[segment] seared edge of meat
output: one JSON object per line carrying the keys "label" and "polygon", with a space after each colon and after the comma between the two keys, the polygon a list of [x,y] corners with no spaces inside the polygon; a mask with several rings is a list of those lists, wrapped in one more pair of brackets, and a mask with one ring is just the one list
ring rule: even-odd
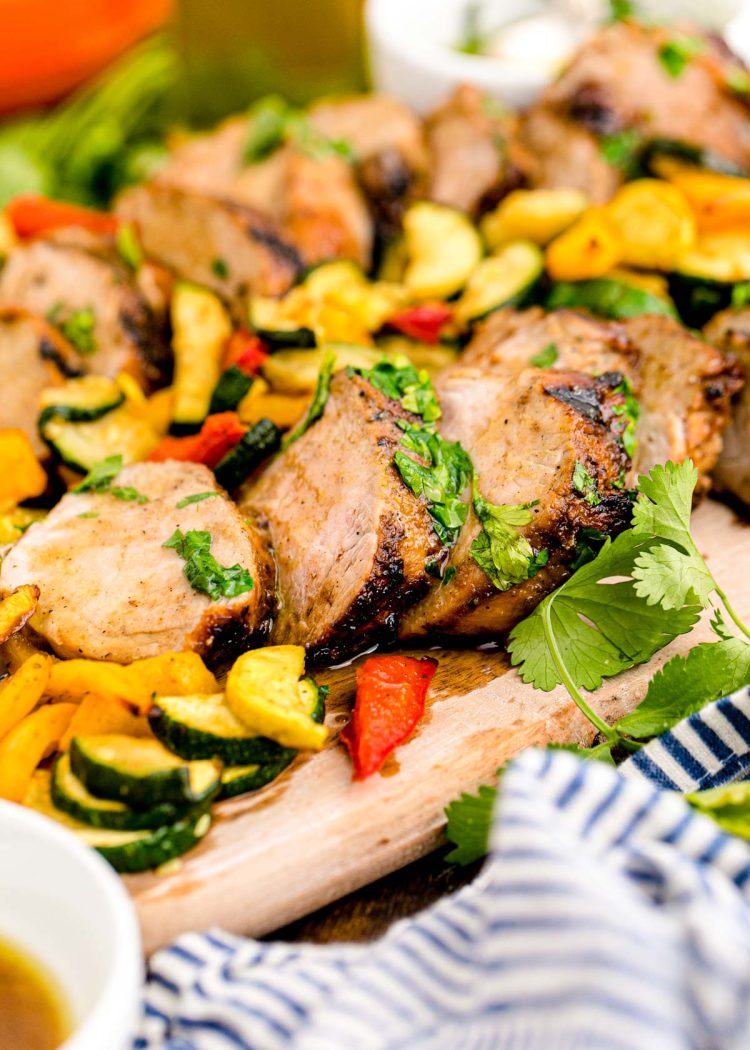
{"label": "seared edge of meat", "polygon": [[734,495],[745,503],[750,504],[750,384],[750,309],[721,311],[704,328],[704,336],[720,350],[730,354],[742,370],[745,381],[744,387],[735,397],[729,422],[723,436],[723,446],[713,473],[714,480],[718,488]]}

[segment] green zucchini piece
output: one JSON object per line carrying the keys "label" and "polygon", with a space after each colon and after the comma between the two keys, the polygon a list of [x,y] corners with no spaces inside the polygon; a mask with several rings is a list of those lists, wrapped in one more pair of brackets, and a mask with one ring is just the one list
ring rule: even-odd
{"label": "green zucchini piece", "polygon": [[212,394],[219,380],[225,345],[232,332],[229,315],[218,296],[204,288],[184,282],[177,282],[171,299],[172,340],[175,362],[173,390],[173,413],[171,433],[182,434],[198,431],[208,413]]}
{"label": "green zucchini piece", "polygon": [[459,210],[429,201],[418,201],[409,207],[404,216],[403,223],[407,262],[403,280],[410,295],[417,299],[447,298],[460,291],[464,286],[482,258],[484,250],[479,233],[467,215]]}
{"label": "green zucchini piece", "polygon": [[171,753],[156,740],[115,735],[75,737],[71,742],[70,753],[71,768],[89,792],[101,798],[124,802],[136,809],[148,809],[162,803],[195,806],[209,801],[219,791],[222,768],[215,760],[187,762]]}
{"label": "green zucchini piece", "polygon": [[314,332],[309,328],[283,317],[283,300],[267,297],[255,297],[250,303],[250,324],[257,335],[273,349],[279,349],[287,347],[314,347],[316,341]]}
{"label": "green zucchini piece", "polygon": [[158,697],[149,714],[149,723],[155,736],[171,751],[183,758],[192,760],[218,758],[227,765],[263,764],[277,762],[287,751],[293,758],[294,752],[267,738],[250,735],[244,725],[229,709],[222,694],[170,697]]}
{"label": "green zucchini piece", "polygon": [[122,455],[124,465],[144,460],[154,448],[158,438],[148,421],[130,411],[126,404],[89,422],[73,422],[59,418],[56,414],[47,418],[43,423],[40,418],[40,435],[60,461],[74,470],[83,473],[90,471],[96,463],[113,455]]}
{"label": "green zucchini piece", "polygon": [[157,828],[128,831],[121,831],[93,828],[58,809],[52,799],[50,770],[39,770],[34,775],[24,800],[25,805],[71,830],[86,844],[98,850],[119,873],[135,873],[157,867],[185,853],[202,839],[210,828],[211,814],[205,806],[192,810],[174,823]]}
{"label": "green zucchini piece", "polygon": [[219,802],[258,790],[274,780],[278,776],[288,767],[296,756],[297,752],[290,749],[284,749],[284,754],[279,757],[277,761],[253,765],[231,767],[225,770],[222,776],[222,785],[219,797]]}
{"label": "green zucchini piece", "polygon": [[69,754],[65,753],[58,758],[53,767],[50,787],[52,800],[56,807],[73,818],[89,826],[117,831],[132,831],[157,828],[174,823],[185,816],[187,808],[169,803],[157,803],[149,809],[141,811],[133,810],[123,802],[101,799],[91,794],[72,771]]}
{"label": "green zucchini piece", "polygon": [[103,376],[88,375],[83,377],[67,380],[63,385],[43,390],[40,399],[40,412],[38,423],[40,431],[50,419],[55,418],[75,423],[95,421],[122,405],[125,400],[124,392],[115,381]]}
{"label": "green zucchini piece", "polygon": [[638,156],[638,167],[643,175],[660,176],[659,159],[673,160],[717,173],[745,177],[746,171],[714,152],[686,142],[661,137],[652,139],[646,142]]}
{"label": "green zucchini piece", "polygon": [[223,372],[213,392],[209,408],[209,415],[234,410],[251,388],[254,382],[254,377],[244,372],[236,365],[232,365]]}
{"label": "green zucchini piece", "polygon": [[239,487],[262,462],[279,449],[282,435],[281,429],[268,419],[262,418],[246,432],[238,443],[220,462],[215,469],[216,480],[223,488],[230,492]]}
{"label": "green zucchini piece", "polygon": [[677,314],[672,303],[645,290],[612,278],[600,278],[575,282],[560,282],[554,285],[545,302],[546,309],[551,310],[565,308],[583,308],[599,316],[615,320],[647,314],[660,314],[676,318]]}
{"label": "green zucchini piece", "polygon": [[456,319],[463,324],[469,324],[479,320],[503,306],[521,305],[528,299],[541,276],[544,268],[544,259],[541,249],[530,241],[519,240],[504,245],[496,253],[480,262],[469,278],[467,285],[455,308]]}
{"label": "green zucchini piece", "polygon": [[690,328],[701,328],[718,312],[731,306],[735,283],[717,281],[685,273],[673,273],[668,276],[669,290],[682,320]]}

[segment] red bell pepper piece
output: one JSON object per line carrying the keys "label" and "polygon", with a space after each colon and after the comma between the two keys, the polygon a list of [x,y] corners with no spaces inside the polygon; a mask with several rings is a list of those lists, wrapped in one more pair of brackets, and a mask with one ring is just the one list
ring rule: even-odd
{"label": "red bell pepper piece", "polygon": [[152,461],[160,462],[170,459],[201,463],[213,469],[224,457],[243,437],[247,429],[240,421],[236,413],[229,411],[208,416],[203,424],[199,433],[182,437],[165,436],[148,458]]}
{"label": "red bell pepper piece", "polygon": [[237,329],[228,340],[223,362],[223,371],[235,366],[247,375],[257,375],[269,356],[266,346],[260,338],[243,329]]}
{"label": "red bell pepper piece", "polygon": [[434,344],[438,342],[442,328],[453,318],[453,309],[442,301],[414,306],[403,310],[388,319],[387,325],[392,328],[411,338],[427,343]]}
{"label": "red bell pepper piece", "polygon": [[349,751],[354,767],[354,779],[363,779],[379,770],[390,753],[410,735],[424,713],[426,694],[437,666],[437,661],[431,658],[418,659],[399,655],[378,655],[368,658],[358,669],[356,675],[356,699],[352,718],[341,734],[341,739]]}
{"label": "red bell pepper piece", "polygon": [[98,234],[115,234],[119,226],[119,220],[113,215],[65,202],[57,201],[38,195],[20,195],[11,200],[5,210],[18,237],[25,239],[57,229],[70,226],[77,226]]}

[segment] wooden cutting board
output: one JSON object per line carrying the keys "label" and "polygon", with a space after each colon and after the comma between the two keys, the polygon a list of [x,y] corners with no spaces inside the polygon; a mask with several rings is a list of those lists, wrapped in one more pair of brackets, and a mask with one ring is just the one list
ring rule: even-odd
{"label": "wooden cutting board", "polygon": [[[281,777],[260,792],[218,805],[214,826],[202,844],[185,858],[177,871],[168,875],[146,874],[125,879],[139,913],[146,952],[150,953],[184,931],[218,927],[259,937],[421,856],[441,844],[445,805],[461,793],[493,780],[495,771],[505,760],[527,746],[552,742],[591,742],[592,730],[562,688],[546,694],[522,683],[501,651],[441,651],[426,716],[413,737],[390,758],[382,772],[363,783],[352,783],[348,755],[335,741],[318,755],[297,759]],[[694,534],[718,581],[725,587],[741,616],[750,617],[750,528],[722,504],[707,501],[694,515]],[[677,640],[649,663],[609,682],[595,695],[594,706],[611,722],[638,703],[652,674],[662,662],[712,634],[705,620],[688,636]],[[346,723],[353,696],[353,666],[318,676],[330,684],[328,724],[335,734]]]}

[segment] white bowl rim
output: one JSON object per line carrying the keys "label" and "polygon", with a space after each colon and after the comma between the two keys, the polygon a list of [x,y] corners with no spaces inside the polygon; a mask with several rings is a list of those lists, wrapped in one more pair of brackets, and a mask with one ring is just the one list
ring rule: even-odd
{"label": "white bowl rim", "polygon": [[[133,1007],[137,1000],[143,974],[143,960],[139,929],[134,906],[120,878],[106,861],[94,850],[77,840],[73,834],[49,818],[14,803],[0,800],[0,825],[28,829],[35,835],[67,853],[80,869],[83,880],[95,884],[108,912],[107,934],[112,946],[108,973],[93,1007],[78,1025],[60,1050],[88,1050],[98,1045],[92,1040],[96,1033],[111,1031],[111,1019],[120,1016],[125,1024],[135,1019],[135,1012],[128,1000],[128,991],[132,991]],[[112,1034],[123,1041],[133,1033],[124,1032]]]}

